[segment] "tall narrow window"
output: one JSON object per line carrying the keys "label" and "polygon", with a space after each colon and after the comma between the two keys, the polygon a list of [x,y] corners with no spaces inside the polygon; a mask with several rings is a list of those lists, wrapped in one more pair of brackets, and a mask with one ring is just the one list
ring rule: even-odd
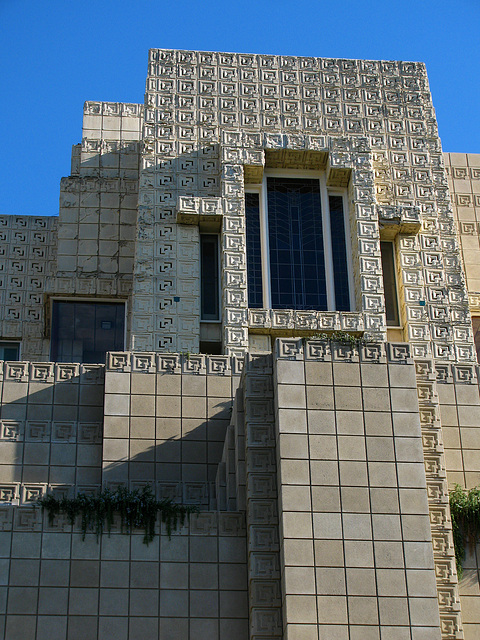
{"label": "tall narrow window", "polygon": [[125,303],[54,301],[52,312],[51,358],[54,362],[63,362],[104,363],[107,351],[120,351],[124,349],[125,313]]}
{"label": "tall narrow window", "polygon": [[272,175],[265,178],[263,184],[256,187],[256,192],[246,193],[245,204],[247,249],[248,302],[250,308],[269,307],[275,309],[316,310],[332,310],[351,311],[350,271],[343,195],[327,191],[324,177],[293,177],[282,175]]}
{"label": "tall narrow window", "polygon": [[381,242],[381,252],[384,287],[387,326],[399,326],[400,322],[399,316],[398,301],[396,282],[394,247],[393,242]]}
{"label": "tall narrow window", "polygon": [[213,235],[201,234],[200,239],[201,282],[201,321],[220,321],[219,304],[219,258],[218,235]]}
{"label": "tall narrow window", "polygon": [[262,268],[261,251],[260,212],[260,193],[245,193],[246,234],[247,266],[248,298],[248,306],[251,308],[263,308],[263,302]]}
{"label": "tall narrow window", "polygon": [[335,306],[337,311],[350,311],[350,305],[349,274],[346,246],[346,238],[345,219],[342,196],[336,195],[329,195],[329,202],[330,224],[331,233],[332,253],[335,295]]}
{"label": "tall narrow window", "polygon": [[472,322],[474,338],[477,356],[477,360],[480,364],[480,316],[472,316]]}
{"label": "tall narrow window", "polygon": [[297,179],[272,177],[267,179],[268,207],[268,231],[271,283],[271,304],[273,309],[327,309],[327,298],[320,191],[320,182],[314,179]]}

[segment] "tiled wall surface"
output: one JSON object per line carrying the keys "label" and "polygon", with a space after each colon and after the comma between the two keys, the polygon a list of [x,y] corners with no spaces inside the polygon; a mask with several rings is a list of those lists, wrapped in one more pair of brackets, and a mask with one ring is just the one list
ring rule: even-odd
{"label": "tiled wall surface", "polygon": [[58,242],[58,252],[56,276],[49,286],[49,293],[58,295],[67,294],[128,297],[131,287],[136,227],[136,209],[138,201],[138,176],[139,150],[143,105],[131,104],[86,102],[84,108],[83,136],[81,144],[73,147],[71,176],[62,179],[61,185]]}
{"label": "tiled wall surface", "polygon": [[58,219],[54,217],[20,216],[0,216],[0,339],[17,340],[22,342],[22,357],[34,361],[48,359],[49,344],[44,335],[45,320],[44,315],[44,292],[48,281],[54,272],[54,267],[56,256],[57,228]]}
{"label": "tiled wall surface", "polygon": [[[134,350],[198,350],[199,323],[198,226],[209,220],[221,229],[223,346],[226,353],[243,354],[248,348],[248,329],[279,331],[340,329],[365,332],[372,339],[385,340],[386,330],[379,247],[381,232],[395,240],[401,280],[402,325],[416,358],[475,360],[465,284],[456,246],[454,220],[425,68],[421,63],[385,62],[306,58],[151,49],[149,57],[139,194],[138,222],[143,232],[137,239],[133,299],[132,337]],[[354,313],[326,313],[273,310],[247,311],[244,206],[244,182],[261,179],[265,168],[298,169],[314,167],[325,171],[327,186],[347,186],[356,301]]]}
{"label": "tiled wall surface", "polygon": [[73,533],[69,524],[57,518],[52,527],[41,517],[40,510],[11,507],[0,509],[0,609],[0,637],[10,640],[143,640],[157,638],[164,640],[246,640],[248,636],[248,621],[245,530],[244,513],[192,515],[190,526],[168,538],[164,531],[147,546],[143,544],[143,534],[125,535],[114,533],[97,541],[95,535],[89,533],[84,541],[77,527]]}
{"label": "tiled wall surface", "polygon": [[[445,451],[446,475],[450,489],[456,484],[469,489],[480,485],[480,400],[477,374],[474,367],[466,365],[436,364],[438,398],[441,417],[441,430]],[[467,545],[467,556],[465,561],[463,578],[459,583],[463,621],[466,640],[474,640],[480,635],[480,597],[479,578],[480,556],[478,546]]]}
{"label": "tiled wall surface", "polygon": [[214,484],[225,441],[226,430],[230,420],[233,398],[240,379],[241,361],[227,356],[214,356],[138,353],[109,353],[105,383],[105,429],[103,447],[103,476],[106,483],[155,484],[159,496],[201,505],[205,508],[216,505]]}
{"label": "tiled wall surface", "polygon": [[383,637],[414,638],[440,638],[440,621],[435,578],[414,364],[405,351],[390,344],[388,356],[378,344],[360,351],[360,356],[347,347],[333,344],[331,352],[326,344],[307,342],[304,351],[300,341],[277,341],[277,356],[274,377],[277,437],[277,456],[281,541],[281,564],[285,637],[316,638],[318,625],[321,637],[358,639]]}
{"label": "tiled wall surface", "polygon": [[76,491],[96,491],[101,485],[104,385],[104,366],[98,365],[59,364],[51,363],[1,362],[0,367],[1,406],[0,411],[0,484],[3,501],[13,501],[25,505],[34,501],[47,490],[52,491],[58,495],[74,495]]}
{"label": "tiled wall surface", "polygon": [[[22,363],[4,363],[1,371],[0,496],[7,505],[0,512],[3,583],[6,639],[142,638],[236,640],[268,638],[299,640],[327,640],[431,640],[476,639],[480,633],[479,551],[470,548],[461,585],[462,628],[446,484],[480,485],[480,404],[469,310],[480,313],[479,242],[480,155],[442,154],[423,64],[156,50],[150,52],[145,105],[87,102],[82,143],[73,147],[71,176],[62,180],[59,218],[0,217],[0,339],[22,340]],[[265,168],[308,169],[324,171],[328,186],[347,188],[357,309],[351,313],[247,309],[243,185],[260,180]],[[125,483],[133,487],[152,482],[158,495],[202,507],[189,530],[144,549],[138,535],[82,542],[63,519],[50,527],[30,504],[47,489],[62,496]],[[128,301],[127,338],[136,352],[110,353],[106,366],[48,363],[49,300],[71,296]],[[200,346],[199,231],[204,224],[221,233],[223,356],[189,355]],[[408,345],[387,343],[379,238],[395,241],[402,326]],[[362,333],[373,342],[357,350],[316,340],[279,339],[273,356],[247,354],[249,331],[286,336],[340,329]]]}
{"label": "tiled wall surface", "polygon": [[[438,396],[447,408],[455,388],[456,411],[470,415],[478,389],[473,366],[434,367],[431,361],[413,363],[408,345],[372,343],[355,348],[322,340],[278,339],[275,355],[249,355],[241,378],[242,361],[232,357],[120,352],[110,354],[105,369],[101,366],[42,363],[3,363],[2,425],[2,499],[10,505],[1,510],[2,539],[15,542],[5,542],[4,581],[8,585],[6,639],[42,637],[49,631],[69,640],[78,636],[82,611],[93,638],[110,638],[121,626],[125,639],[160,629],[160,638],[197,638],[208,632],[212,638],[277,638],[317,640],[318,630],[336,640],[377,638],[378,634],[414,640],[461,637],[455,567],[452,560],[451,527],[445,505],[445,463],[432,435],[439,432]],[[105,537],[100,543],[82,542],[63,516],[50,525],[31,502],[48,488],[60,495],[118,485],[140,486],[153,483],[158,496],[200,505],[202,511],[182,534],[145,549],[137,535]],[[466,638],[476,633],[475,571],[467,566],[465,589]],[[446,378],[435,387],[435,375]]]}
{"label": "tiled wall surface", "polygon": [[470,305],[473,311],[480,311],[480,273],[478,267],[478,258],[480,250],[480,154],[445,153],[444,157],[455,219],[459,235],[460,246],[466,278]]}

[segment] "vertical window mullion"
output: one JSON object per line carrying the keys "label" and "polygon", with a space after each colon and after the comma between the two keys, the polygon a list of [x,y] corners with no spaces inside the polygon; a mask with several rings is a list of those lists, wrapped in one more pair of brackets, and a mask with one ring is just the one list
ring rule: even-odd
{"label": "vertical window mullion", "polygon": [[380,242],[384,290],[385,305],[386,313],[387,326],[400,326],[398,297],[396,281],[396,269],[394,251],[394,242]]}
{"label": "vertical window mullion", "polygon": [[320,187],[322,210],[322,219],[324,246],[326,283],[327,297],[327,307],[329,311],[335,310],[335,291],[334,280],[333,261],[332,248],[329,204],[326,183],[326,177],[323,172],[320,177]]}
{"label": "vertical window mullion", "polygon": [[270,252],[268,232],[268,205],[267,178],[265,174],[263,175],[262,186],[260,196],[260,232],[261,242],[262,264],[263,286],[263,304],[266,309],[272,308],[271,287],[270,260]]}
{"label": "vertical window mullion", "polygon": [[263,293],[264,289],[263,280],[263,261],[261,241],[261,221],[260,192],[245,192],[246,239],[247,277],[248,308],[262,308],[264,305]]}
{"label": "vertical window mullion", "polygon": [[344,199],[342,195],[332,194],[328,194],[330,223],[332,255],[335,295],[335,309],[338,311],[350,311],[352,307],[351,300],[351,291],[349,274],[350,272],[347,248]]}
{"label": "vertical window mullion", "polygon": [[218,235],[212,234],[200,234],[201,285],[201,321],[219,321],[220,317],[219,308],[219,248]]}

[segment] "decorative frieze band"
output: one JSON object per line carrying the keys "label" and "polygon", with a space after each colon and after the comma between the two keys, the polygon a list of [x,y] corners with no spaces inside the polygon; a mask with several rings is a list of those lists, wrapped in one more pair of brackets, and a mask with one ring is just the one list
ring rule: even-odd
{"label": "decorative frieze band", "polygon": [[[415,360],[419,408],[424,456],[428,500],[439,608],[441,624],[442,640],[459,640],[464,637],[460,610],[460,601],[449,502],[449,498],[445,459],[440,418],[439,401],[436,385],[437,372],[433,360]],[[443,364],[439,366],[439,381],[452,381],[452,368],[456,369],[457,365]],[[470,382],[465,380],[465,385]]]}
{"label": "decorative frieze band", "polygon": [[282,627],[280,571],[276,466],[272,372],[272,355],[247,355],[243,379],[245,418],[245,452],[247,525],[250,621],[250,640],[258,640],[267,637],[273,639],[282,637]]}
{"label": "decorative frieze band", "polygon": [[39,362],[0,361],[0,379],[6,382],[43,383],[47,384],[68,382],[86,384],[102,384],[104,379],[105,366],[100,364],[57,363],[47,362]]}
{"label": "decorative frieze band", "polygon": [[197,354],[179,353],[129,352],[108,352],[107,357],[106,371],[156,373],[211,375],[240,375],[243,367],[243,358],[235,356],[218,356]]}

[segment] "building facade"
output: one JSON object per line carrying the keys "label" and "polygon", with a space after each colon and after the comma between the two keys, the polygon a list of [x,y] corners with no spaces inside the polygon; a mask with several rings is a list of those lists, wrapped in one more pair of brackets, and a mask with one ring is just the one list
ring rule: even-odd
{"label": "building facade", "polygon": [[[475,336],[480,324],[479,230],[480,202],[480,155],[442,154],[426,72],[422,63],[324,59],[152,49],[150,53],[144,105],[85,102],[82,143],[73,146],[71,175],[61,180],[59,217],[1,216],[0,356],[2,363],[0,506],[4,638],[11,640],[141,639],[284,640],[474,640],[480,632],[480,592],[475,544],[468,549],[463,580],[458,584],[447,488],[480,485],[480,407]],[[199,513],[170,540],[163,527],[151,545],[143,546],[141,532],[124,537],[118,528],[98,542],[60,515],[51,524],[34,504],[40,495],[72,496],[120,486],[135,488],[150,484],[158,497],[200,507]]]}

